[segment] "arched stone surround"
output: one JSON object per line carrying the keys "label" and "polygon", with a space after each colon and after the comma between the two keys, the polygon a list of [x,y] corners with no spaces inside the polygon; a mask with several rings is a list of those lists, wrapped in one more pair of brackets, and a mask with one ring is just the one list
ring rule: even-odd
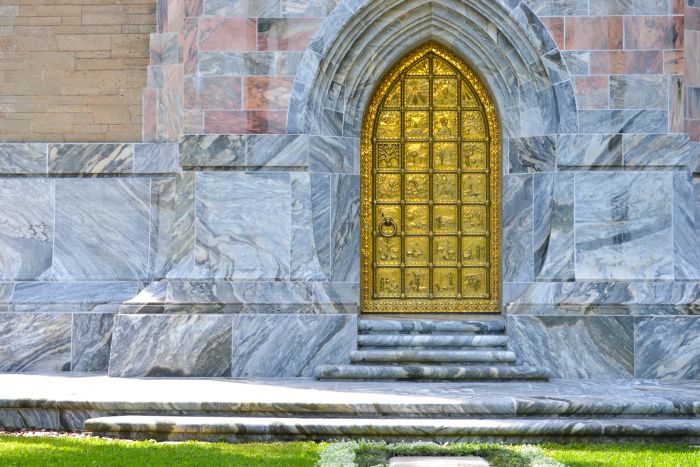
{"label": "arched stone surround", "polygon": [[[396,61],[418,45],[433,40],[446,45],[465,59],[482,78],[496,101],[504,137],[503,166],[505,171],[526,172],[530,166],[545,166],[554,171],[555,135],[578,132],[577,109],[570,77],[558,48],[539,18],[524,4],[481,0],[428,2],[416,0],[402,1],[348,1],[341,3],[329,16],[305,52],[295,80],[288,118],[288,132],[318,136],[327,140],[356,141],[360,136],[365,109],[377,83]],[[331,246],[331,282],[359,282],[359,176],[347,174],[333,175],[330,205],[341,207],[332,211]],[[532,281],[533,257],[532,234],[523,213],[532,213],[532,185],[530,177],[505,179],[503,233],[510,240],[503,247],[503,282]],[[359,171],[359,144],[336,144],[349,150],[355,174]],[[326,228],[314,224],[313,233],[316,247],[325,243]],[[338,163],[329,161],[318,165],[325,168]],[[309,165],[311,179],[315,177],[314,163]],[[509,151],[509,140],[517,141]]]}

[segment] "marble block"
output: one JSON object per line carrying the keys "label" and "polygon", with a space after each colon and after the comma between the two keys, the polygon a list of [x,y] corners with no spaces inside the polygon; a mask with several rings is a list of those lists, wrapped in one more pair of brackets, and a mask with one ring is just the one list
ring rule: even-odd
{"label": "marble block", "polygon": [[159,144],[134,144],[134,173],[141,174],[164,174],[173,173],[179,171],[179,149],[177,144],[165,143]]}
{"label": "marble block", "polygon": [[109,361],[114,315],[110,313],[74,313],[73,318],[72,361],[71,370],[81,372],[107,372]]}
{"label": "marble block", "polygon": [[509,316],[507,323],[509,339],[509,348],[517,355],[519,364],[531,365],[548,369],[552,378],[579,379],[607,379],[632,378],[634,370],[634,347],[633,318],[620,316],[604,317],[525,316]]}
{"label": "marble block", "polygon": [[537,136],[539,137],[516,138],[509,139],[509,173],[548,172],[554,171],[556,164],[557,140],[557,136]]}
{"label": "marble block", "polygon": [[693,185],[693,177],[691,173],[678,172],[673,174],[673,243],[675,280],[700,280],[700,218],[698,218],[696,192]]}
{"label": "marble block", "polygon": [[360,210],[359,187],[359,176],[338,174],[333,174],[331,180],[331,252],[332,282],[359,282],[360,244]]}
{"label": "marble block", "polygon": [[48,147],[48,172],[52,174],[70,175],[119,174],[128,174],[133,173],[134,163],[134,148],[132,144],[100,144],[83,143],[79,144],[53,144]]}
{"label": "marble block", "polygon": [[685,317],[640,317],[635,320],[635,377],[643,379],[668,379],[672,380],[685,379],[700,379],[700,316],[689,316]]}
{"label": "marble block", "polygon": [[573,191],[574,179],[574,173],[555,173],[551,174],[534,174],[534,272],[536,280],[569,281],[574,280],[574,195]]}
{"label": "marble block", "polygon": [[38,143],[0,143],[0,173],[16,175],[21,174],[30,174],[35,175],[47,173],[47,145]]}
{"label": "marble block", "polygon": [[622,135],[595,134],[593,135],[561,135],[559,139],[557,164],[559,170],[587,170],[597,168],[605,168],[618,169],[623,166]]}
{"label": "marble block", "polygon": [[196,233],[195,256],[196,262],[195,277],[214,279],[268,280],[280,280],[289,278],[290,247],[291,185],[289,173],[271,173],[251,172],[247,173],[198,173],[196,184]]}
{"label": "marble block", "polygon": [[673,264],[672,200],[673,178],[671,173],[586,173],[578,172],[575,179],[576,187],[575,203],[576,257],[576,280],[597,280],[674,279]]}
{"label": "marble block", "polygon": [[150,205],[150,182],[146,179],[99,178],[95,179],[66,179],[56,180],[56,236],[54,244],[53,278],[59,280],[117,280],[142,279],[146,277],[148,264]]}
{"label": "marble block", "polygon": [[245,165],[245,137],[241,135],[183,135],[180,140],[179,145],[180,165],[184,168],[207,167],[240,167]]}
{"label": "marble block", "polygon": [[355,347],[357,328],[357,318],[353,315],[241,315],[233,317],[233,338],[232,377],[288,377],[311,376],[315,367],[324,364],[340,364],[349,363],[349,351]]}
{"label": "marble block", "polygon": [[231,376],[231,320],[230,316],[206,315],[116,315],[114,325],[114,329],[109,366],[109,375],[121,377],[170,376],[187,376],[218,377]]}
{"label": "marble block", "polygon": [[250,168],[306,168],[308,165],[307,149],[308,145],[308,137],[301,135],[249,135],[246,140],[246,166]]}
{"label": "marble block", "polygon": [[54,187],[52,181],[44,179],[12,178],[8,179],[0,179],[0,226],[0,280],[29,280],[47,278],[50,273],[52,261],[54,234]]}
{"label": "marble block", "polygon": [[503,185],[503,245],[502,249],[503,255],[503,280],[507,282],[531,282],[534,277],[533,248],[533,180],[530,174],[505,175]]}
{"label": "marble block", "polygon": [[44,372],[71,371],[71,313],[0,313],[0,371],[11,372]]}

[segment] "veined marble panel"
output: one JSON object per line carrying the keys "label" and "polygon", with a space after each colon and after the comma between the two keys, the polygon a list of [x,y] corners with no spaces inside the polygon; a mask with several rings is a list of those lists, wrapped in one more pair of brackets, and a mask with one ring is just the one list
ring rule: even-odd
{"label": "veined marble panel", "polygon": [[173,177],[151,180],[151,220],[149,258],[149,276],[155,278],[164,278],[173,279],[190,277],[194,267],[195,217],[195,174],[191,172],[182,172]]}
{"label": "veined marble panel", "polygon": [[239,315],[233,317],[233,340],[232,377],[288,377],[311,376],[315,367],[322,364],[338,364],[349,363],[349,350],[354,348],[357,334],[357,318],[353,315]]}
{"label": "veined marble panel", "polygon": [[673,173],[673,237],[674,265],[675,279],[680,280],[700,280],[700,222],[698,218],[696,193],[693,184],[693,177],[691,173],[683,172]]}
{"label": "veined marble panel", "polygon": [[700,316],[690,316],[688,317],[645,317],[637,318],[635,322],[635,377],[646,379],[700,379]]}
{"label": "veined marble panel", "polygon": [[106,372],[108,368],[114,315],[110,313],[75,313],[73,317],[72,328],[73,332],[72,349],[72,371],[87,372]]}
{"label": "veined marble panel", "polygon": [[523,175],[508,175],[504,176],[503,191],[503,278],[504,282],[532,282],[534,278],[533,245],[533,182],[532,175],[525,174]]}
{"label": "veined marble panel", "polygon": [[167,174],[174,173],[179,171],[179,151],[178,144],[164,143],[158,144],[134,144],[134,173],[141,174]]}
{"label": "veined marble panel", "polygon": [[665,135],[648,135],[630,134],[623,136],[624,167],[639,170],[649,169],[656,170],[667,168],[678,169],[688,169],[691,163],[690,158],[690,144],[688,136],[683,134]]}
{"label": "veined marble panel", "polygon": [[44,179],[32,179],[26,178],[12,179],[0,179],[0,249],[0,280],[27,280],[47,278],[51,270],[54,233],[54,185],[52,181]]}
{"label": "veined marble panel", "polygon": [[672,173],[582,173],[576,173],[576,210],[575,215],[576,243],[576,279],[581,280],[604,280],[673,279],[673,236],[671,223],[672,215]]}
{"label": "veined marble panel", "polygon": [[570,74],[574,76],[584,76],[589,74],[590,60],[590,52],[586,51],[562,51],[561,53]]}
{"label": "veined marble panel", "polygon": [[12,304],[88,304],[111,303],[120,303],[133,297],[139,292],[140,286],[139,282],[124,281],[112,282],[97,281],[83,282],[56,282],[52,281],[38,282],[20,282],[15,285],[12,300]]}
{"label": "veined marble panel", "polygon": [[360,210],[359,187],[359,176],[338,174],[332,174],[331,179],[331,245],[332,253],[331,258],[332,282],[359,282],[360,266]]}
{"label": "veined marble panel", "polygon": [[536,136],[538,137],[516,138],[509,139],[509,173],[546,172],[554,172],[556,165],[557,136]]}
{"label": "veined marble panel", "polygon": [[203,76],[218,76],[223,75],[246,76],[266,75],[279,76],[296,76],[304,52],[199,52],[199,74]]}
{"label": "veined marble panel", "polygon": [[557,164],[559,170],[573,170],[582,169],[587,170],[595,168],[621,168],[623,165],[622,136],[618,134],[613,135],[607,134],[594,134],[592,135],[561,135],[559,139]]}
{"label": "veined marble panel", "polygon": [[48,172],[52,174],[59,174],[63,175],[82,174],[88,175],[95,174],[128,174],[133,173],[134,165],[134,147],[130,144],[111,144],[80,143],[76,144],[49,144],[48,161]]}
{"label": "veined marble panel", "polygon": [[214,279],[277,280],[289,278],[290,246],[291,187],[289,173],[251,173],[198,173],[196,184],[196,213],[197,220],[195,254],[196,262],[195,277]]}
{"label": "veined marble panel", "polygon": [[610,90],[611,108],[616,109],[668,109],[668,77],[663,75],[637,75],[629,76],[625,75],[619,76],[614,75],[610,77]]}
{"label": "veined marble panel", "polygon": [[355,165],[357,160],[359,160],[359,140],[355,138],[327,136],[309,136],[309,171],[316,172],[343,173],[352,174],[357,173]]}
{"label": "veined marble panel", "polygon": [[245,166],[245,137],[242,135],[186,135],[181,137],[179,144],[180,165],[184,168],[203,167],[241,167]]}
{"label": "veined marble panel", "polygon": [[668,132],[668,110],[650,110],[646,109],[638,110],[629,110],[579,110],[578,112],[580,133],[591,134],[601,133],[605,134],[624,133],[643,133],[656,134]]}
{"label": "veined marble panel", "polygon": [[554,173],[552,174],[534,174],[534,273],[536,280],[563,281],[571,281],[575,279],[574,268],[574,173]]}
{"label": "veined marble panel", "polygon": [[691,305],[700,304],[700,282],[653,282],[649,281],[633,282],[577,282],[555,284],[553,291],[554,303],[563,304],[576,304],[631,305],[635,304],[654,305]]}
{"label": "veined marble panel", "polygon": [[246,144],[246,166],[250,168],[305,168],[308,166],[307,145],[308,137],[304,135],[252,135],[247,137]]}
{"label": "veined marble panel", "polygon": [[508,329],[510,349],[517,355],[520,363],[528,364],[549,369],[551,377],[577,379],[584,378],[612,379],[632,378],[634,370],[634,351],[633,318],[617,316],[611,317],[517,316],[508,316]]}
{"label": "veined marble panel", "polygon": [[0,410],[0,426],[12,429],[44,429],[57,430],[62,428],[59,419],[59,411],[54,409],[45,409],[31,408],[27,409],[21,408],[4,408]]}
{"label": "veined marble panel", "polygon": [[71,371],[71,313],[0,313],[0,371],[12,372],[47,371]]}
{"label": "veined marble panel", "polygon": [[504,283],[503,288],[503,303],[507,305],[538,304],[553,304],[553,284],[548,282],[536,282],[534,283]]}
{"label": "veined marble panel", "polygon": [[[292,211],[291,215],[292,235],[290,264],[292,280],[304,279],[313,280],[328,280],[330,268],[327,244],[328,246],[328,238],[323,239],[324,248],[319,249],[316,244],[316,240],[320,237],[315,233],[315,225],[312,219],[316,215],[313,206],[312,197],[325,195],[327,201],[329,201],[329,177],[320,174],[298,173],[291,173]],[[323,184],[313,184],[323,192],[317,194],[312,191],[312,177],[323,177],[327,182]],[[330,220],[327,209],[320,208],[321,213],[325,211],[326,222],[320,226],[325,229],[326,238],[328,234],[328,224]]]}
{"label": "veined marble panel", "polygon": [[0,143],[0,173],[17,175],[24,174],[47,174],[47,145],[38,143]]}
{"label": "veined marble panel", "polygon": [[109,366],[109,375],[123,377],[166,376],[189,376],[218,377],[231,376],[231,317],[214,315],[167,315],[163,316],[143,315],[116,315]]}
{"label": "veined marble panel", "polygon": [[537,14],[541,16],[580,16],[578,15],[586,16],[588,13],[588,0],[525,0],[525,3]]}
{"label": "veined marble panel", "polygon": [[331,175],[326,174],[310,173],[310,179],[311,201],[310,210],[311,220],[313,228],[314,242],[317,257],[324,272],[327,277],[331,277]]}
{"label": "veined marble panel", "polygon": [[59,280],[118,280],[141,279],[146,277],[148,265],[150,202],[150,184],[148,179],[101,178],[97,179],[56,179],[56,230],[54,246],[53,278]]}

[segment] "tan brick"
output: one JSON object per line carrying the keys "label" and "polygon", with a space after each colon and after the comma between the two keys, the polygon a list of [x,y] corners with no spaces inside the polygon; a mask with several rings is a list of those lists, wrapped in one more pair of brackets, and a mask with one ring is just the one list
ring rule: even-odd
{"label": "tan brick", "polygon": [[111,36],[111,48],[112,56],[117,57],[149,57],[149,36],[146,34],[116,34]]}
{"label": "tan brick", "polygon": [[104,5],[100,6],[84,6],[82,9],[82,24],[89,25],[122,25],[126,20],[126,14],[123,7],[120,5]]}
{"label": "tan brick", "polygon": [[124,68],[123,59],[119,58],[111,58],[107,59],[76,59],[76,70],[80,71],[83,70],[120,70]]}
{"label": "tan brick", "polygon": [[15,17],[19,16],[20,7],[17,5],[0,5],[0,16],[7,17]]}
{"label": "tan brick", "polygon": [[14,37],[2,36],[0,36],[0,51],[5,52],[11,52],[15,50],[15,41]]}
{"label": "tan brick", "polygon": [[62,17],[81,16],[82,7],[78,5],[37,5],[35,14],[38,16],[58,16]]}
{"label": "tan brick", "polygon": [[130,116],[128,107],[120,107],[107,106],[103,107],[96,107],[93,113],[94,123],[111,125],[118,124],[131,124]]}
{"label": "tan brick", "polygon": [[78,34],[74,34],[72,35],[57,35],[56,38],[59,50],[68,51],[82,51],[109,50],[111,47],[111,39],[109,35],[89,34],[80,35]]}
{"label": "tan brick", "polygon": [[75,53],[75,59],[92,58],[111,58],[111,51],[80,51]]}

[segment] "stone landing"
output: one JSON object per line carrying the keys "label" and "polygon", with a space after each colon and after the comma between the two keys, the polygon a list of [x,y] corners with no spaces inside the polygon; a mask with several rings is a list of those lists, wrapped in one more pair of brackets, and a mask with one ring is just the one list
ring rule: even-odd
{"label": "stone landing", "polygon": [[316,368],[314,374],[318,379],[361,380],[488,380],[494,381],[513,380],[545,380],[549,377],[546,371],[532,366],[516,365],[516,354],[508,350],[508,339],[504,319],[490,317],[486,319],[452,320],[428,319],[360,319],[358,325],[357,350],[350,353],[350,365],[323,365]]}
{"label": "stone landing", "polygon": [[459,441],[485,440],[515,442],[592,440],[617,441],[673,441],[700,442],[700,387],[695,381],[597,381],[503,382],[495,385],[487,382],[326,382],[303,378],[249,380],[153,378],[144,379],[110,378],[105,376],[2,374],[0,378],[0,426],[9,428],[86,429],[108,435],[130,438],[230,440],[267,439],[341,439],[345,438]]}

